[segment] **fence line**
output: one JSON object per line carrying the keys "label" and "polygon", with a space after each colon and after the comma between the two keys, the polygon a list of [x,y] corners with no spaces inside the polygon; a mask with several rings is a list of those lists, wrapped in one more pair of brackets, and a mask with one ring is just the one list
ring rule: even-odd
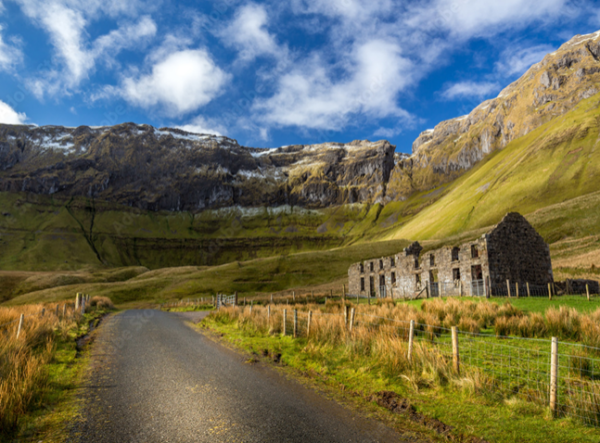
{"label": "fence line", "polygon": [[[341,312],[330,313],[293,306],[270,305],[259,309],[241,306],[230,308],[228,312],[237,313],[250,321],[267,324],[270,330],[288,337],[313,339],[325,330],[334,331],[343,343],[365,334],[371,338],[382,337],[389,340],[398,339],[406,343],[406,358],[411,362],[416,352],[441,359],[462,375],[481,375],[482,383],[504,394],[542,405],[548,405],[556,416],[573,416],[587,424],[600,427],[600,349],[577,343],[562,342],[555,338],[551,340],[481,334],[433,325],[372,315],[367,312],[359,312],[357,307],[343,306]],[[268,314],[268,324],[264,319]]]}

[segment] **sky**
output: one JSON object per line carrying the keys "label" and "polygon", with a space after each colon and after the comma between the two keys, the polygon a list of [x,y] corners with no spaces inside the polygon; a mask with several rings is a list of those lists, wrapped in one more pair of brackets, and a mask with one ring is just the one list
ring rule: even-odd
{"label": "sky", "polygon": [[128,122],[180,128],[191,132],[221,134],[235,139],[244,146],[259,147],[388,139],[400,152],[408,152],[419,133],[447,119],[467,114],[482,101],[493,97],[546,55],[577,34],[586,34],[600,30],[600,4],[587,0],[435,0],[413,1],[387,0],[320,0],[256,1],[230,0],[193,2],[162,0],[0,0],[0,123],[75,126],[105,126]]}

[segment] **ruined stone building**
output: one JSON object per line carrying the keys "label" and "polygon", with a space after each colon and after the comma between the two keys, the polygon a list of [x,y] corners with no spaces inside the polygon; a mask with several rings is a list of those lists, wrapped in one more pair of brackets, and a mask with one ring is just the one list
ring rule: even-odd
{"label": "ruined stone building", "polygon": [[349,294],[372,295],[382,297],[411,297],[420,292],[427,291],[429,296],[462,295],[478,295],[482,296],[507,290],[507,281],[524,285],[528,283],[532,286],[543,286],[553,282],[553,277],[549,246],[521,214],[509,213],[488,233],[476,240],[454,247],[446,247],[422,253],[423,249],[417,241],[400,253],[393,256],[370,260],[351,265],[349,269]]}

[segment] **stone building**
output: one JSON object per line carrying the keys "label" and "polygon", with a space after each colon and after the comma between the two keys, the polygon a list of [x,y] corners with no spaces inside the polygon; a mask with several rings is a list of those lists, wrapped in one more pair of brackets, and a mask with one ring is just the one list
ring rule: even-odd
{"label": "stone building", "polygon": [[349,293],[382,297],[411,297],[426,290],[430,296],[461,295],[477,295],[481,296],[508,292],[507,281],[517,284],[541,287],[553,282],[552,268],[549,247],[541,237],[522,215],[515,213],[508,213],[490,232],[475,240],[458,246],[442,248],[422,253],[423,249],[417,241],[400,253],[390,257],[384,257],[353,264],[349,269]]}

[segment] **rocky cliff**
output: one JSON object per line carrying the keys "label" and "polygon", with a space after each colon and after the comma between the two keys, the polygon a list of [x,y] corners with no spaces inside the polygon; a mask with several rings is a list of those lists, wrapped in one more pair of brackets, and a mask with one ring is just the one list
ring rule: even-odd
{"label": "rocky cliff", "polygon": [[511,141],[529,133],[536,128],[574,108],[581,101],[600,92],[600,32],[575,37],[560,47],[556,52],[549,54],[539,63],[534,65],[519,79],[503,90],[498,97],[480,104],[468,115],[442,122],[433,129],[423,132],[413,144],[411,157],[398,162],[392,173],[386,196],[389,200],[404,199],[414,192],[431,189],[454,179],[471,168],[488,154],[504,147]]}
{"label": "rocky cliff", "polygon": [[85,196],[150,210],[187,210],[192,211],[233,206],[270,206],[287,205],[319,208],[346,203],[382,201],[385,196],[385,187],[395,163],[394,147],[387,142],[356,141],[348,144],[299,145],[268,149],[247,148],[228,138],[188,133],[177,129],[156,129],[150,126],[129,123],[111,127],[86,127],[70,128],[50,126],[45,127],[0,125],[0,191],[20,192],[64,196]]}

